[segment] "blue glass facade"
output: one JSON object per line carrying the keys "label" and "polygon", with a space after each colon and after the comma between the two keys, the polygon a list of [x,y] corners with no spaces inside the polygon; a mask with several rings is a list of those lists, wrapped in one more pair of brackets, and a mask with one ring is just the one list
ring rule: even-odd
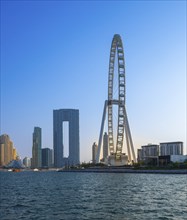
{"label": "blue glass facade", "polygon": [[[53,137],[54,157],[54,167],[60,168],[61,167],[65,165],[76,165],[80,163],[79,141],[79,110],[71,109],[61,109],[57,110],[53,110]],[[65,121],[69,122],[69,156],[68,158],[64,158],[63,134],[63,122],[67,122]]]}
{"label": "blue glass facade", "polygon": [[42,147],[42,132],[40,127],[34,127],[33,139],[32,156],[32,168],[41,168],[42,164],[41,145]]}

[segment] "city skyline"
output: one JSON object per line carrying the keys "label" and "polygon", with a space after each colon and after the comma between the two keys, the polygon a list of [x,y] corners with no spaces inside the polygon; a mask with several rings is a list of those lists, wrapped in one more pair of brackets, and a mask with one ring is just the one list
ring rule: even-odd
{"label": "city skyline", "polygon": [[100,125],[103,108],[103,103],[107,96],[108,64],[112,37],[116,33],[122,36],[124,46],[126,65],[126,84],[128,113],[135,150],[148,143],[158,144],[162,142],[179,141],[184,142],[184,153],[186,153],[186,47],[186,2],[117,2],[63,2],[57,1],[35,2],[1,1],[1,8],[1,134],[5,133],[9,135],[22,159],[26,156],[32,157],[32,133],[34,126],[42,127],[42,138],[43,148],[53,148],[53,109],[61,109],[68,108],[79,109],[80,115],[80,151],[81,161],[90,161],[93,141],[98,143]]}

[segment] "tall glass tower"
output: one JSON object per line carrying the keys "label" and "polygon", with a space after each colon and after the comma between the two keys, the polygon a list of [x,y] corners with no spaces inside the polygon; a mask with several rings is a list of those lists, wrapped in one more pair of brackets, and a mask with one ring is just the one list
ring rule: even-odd
{"label": "tall glass tower", "polygon": [[[80,163],[79,141],[79,110],[73,109],[61,109],[57,110],[53,110],[53,137],[54,157],[54,167],[60,168],[61,167],[65,165],[76,165]],[[66,158],[64,158],[64,154],[63,129],[63,122],[68,122],[69,124],[69,156]]]}
{"label": "tall glass tower", "polygon": [[42,135],[41,128],[39,127],[34,127],[33,138],[32,156],[32,168],[41,168],[42,164],[41,162],[42,162],[41,148],[42,144]]}

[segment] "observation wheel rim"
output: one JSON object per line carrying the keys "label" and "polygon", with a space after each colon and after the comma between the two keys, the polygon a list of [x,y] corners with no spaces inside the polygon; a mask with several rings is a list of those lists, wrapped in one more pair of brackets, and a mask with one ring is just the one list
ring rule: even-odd
{"label": "observation wheel rim", "polygon": [[[114,154],[116,155],[116,159],[120,159],[121,157],[123,145],[124,134],[125,112],[125,63],[123,45],[120,35],[114,35],[111,46],[110,53],[109,65],[108,84],[108,137],[110,154]],[[118,99],[116,103],[115,101],[115,105],[117,102],[118,108],[118,115],[117,132],[116,147],[114,150],[114,144],[113,123],[113,106],[114,102],[113,95],[114,70],[115,58],[117,52],[118,66]]]}

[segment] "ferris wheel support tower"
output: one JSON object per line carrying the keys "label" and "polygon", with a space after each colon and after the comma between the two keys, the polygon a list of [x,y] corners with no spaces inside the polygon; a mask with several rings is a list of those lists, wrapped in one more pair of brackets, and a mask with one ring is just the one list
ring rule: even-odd
{"label": "ferris wheel support tower", "polygon": [[[109,63],[108,86],[108,99],[105,101],[101,125],[98,145],[98,149],[96,157],[96,161],[98,164],[100,160],[100,156],[102,141],[104,126],[107,113],[108,117],[108,138],[109,150],[110,154],[109,158],[113,158],[114,164],[119,164],[123,165],[122,161],[124,157],[124,153],[122,153],[123,146],[124,134],[125,133],[126,144],[127,150],[128,155],[126,155],[128,163],[136,162],[136,160],[133,143],[128,120],[127,115],[125,101],[126,97],[125,88],[125,63],[123,46],[122,41],[120,35],[115,34],[113,38],[111,46]],[[113,89],[115,58],[117,54],[118,70],[118,99],[113,99]],[[114,104],[118,106],[118,113],[117,132],[116,145],[114,145],[113,124],[113,108]]]}

